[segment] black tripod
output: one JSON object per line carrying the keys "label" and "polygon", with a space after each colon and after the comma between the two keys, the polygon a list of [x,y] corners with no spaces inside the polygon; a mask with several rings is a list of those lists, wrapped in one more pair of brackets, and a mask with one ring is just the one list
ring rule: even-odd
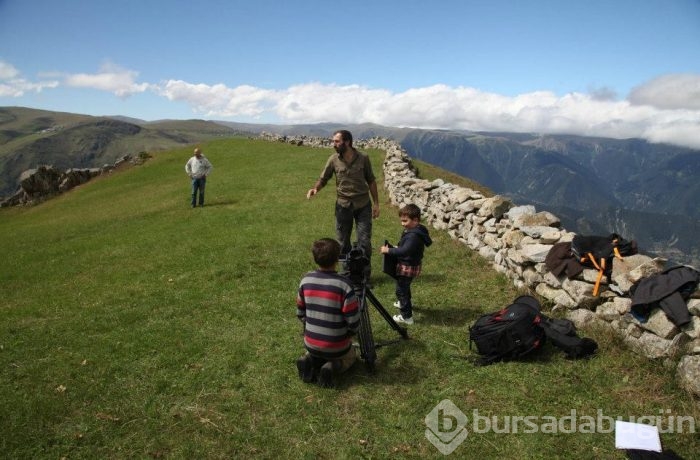
{"label": "black tripod", "polygon": [[359,300],[361,317],[358,335],[359,347],[361,352],[361,356],[370,372],[374,372],[375,368],[376,355],[376,349],[386,345],[398,342],[399,339],[392,340],[379,343],[375,343],[372,332],[368,304],[368,300],[375,308],[389,325],[393,329],[400,334],[401,338],[408,339],[407,328],[398,325],[376,297],[368,286],[366,274],[360,283],[353,283],[354,288]]}

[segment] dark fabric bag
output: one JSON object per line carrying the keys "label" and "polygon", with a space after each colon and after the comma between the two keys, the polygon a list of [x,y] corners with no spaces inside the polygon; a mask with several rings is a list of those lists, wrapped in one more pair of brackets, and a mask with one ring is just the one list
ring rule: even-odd
{"label": "dark fabric bag", "polygon": [[588,357],[596,352],[598,345],[593,339],[579,337],[573,322],[567,319],[554,318],[550,318],[541,314],[541,320],[540,324],[543,329],[548,340],[551,344],[565,352],[568,359],[578,359]]}
{"label": "dark fabric bag", "polygon": [[[382,271],[386,274],[395,279],[397,278],[396,269],[398,261],[396,257],[388,254],[383,254],[382,265]],[[389,240],[385,240],[385,245],[387,245],[391,248],[395,247],[387,241]]]}
{"label": "dark fabric bag", "polygon": [[515,299],[512,304],[505,308],[479,317],[469,330],[470,350],[472,343],[475,344],[480,357],[476,364],[486,365],[500,361],[506,361],[522,357],[539,348],[543,345],[545,338],[544,330],[539,325],[541,318],[539,311],[540,307],[539,302],[531,296],[522,296]]}

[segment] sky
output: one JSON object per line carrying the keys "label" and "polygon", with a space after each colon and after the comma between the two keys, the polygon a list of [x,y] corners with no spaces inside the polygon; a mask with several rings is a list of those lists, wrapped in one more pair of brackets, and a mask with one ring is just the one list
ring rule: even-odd
{"label": "sky", "polygon": [[164,119],[199,119],[273,124],[334,123],[376,123],[386,126],[638,138],[700,149],[700,0],[356,0],[352,2],[292,0],[0,0],[0,106],[19,106],[100,116],[122,115],[149,121]]}

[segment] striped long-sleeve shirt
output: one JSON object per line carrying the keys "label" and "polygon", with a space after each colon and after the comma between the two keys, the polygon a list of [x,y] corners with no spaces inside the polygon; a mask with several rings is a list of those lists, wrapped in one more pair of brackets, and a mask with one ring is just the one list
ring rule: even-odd
{"label": "striped long-sleeve shirt", "polygon": [[327,359],[333,359],[343,356],[352,345],[351,335],[358,329],[360,320],[359,303],[353,288],[345,277],[341,276],[334,271],[324,271],[318,270],[306,274],[300,283],[296,301],[297,305],[297,316],[305,322],[304,339],[305,347],[312,355]]}

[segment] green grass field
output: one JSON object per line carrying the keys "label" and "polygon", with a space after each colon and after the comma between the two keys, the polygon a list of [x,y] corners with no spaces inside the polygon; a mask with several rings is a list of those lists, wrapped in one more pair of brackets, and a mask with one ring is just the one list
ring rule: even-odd
{"label": "green grass field", "polygon": [[[509,281],[469,249],[451,240],[444,232],[432,231],[435,244],[427,250],[423,273],[413,285],[416,324],[409,329],[410,340],[380,348],[374,376],[359,362],[334,390],[301,383],[293,361],[302,353],[301,326],[295,316],[295,291],[303,273],[314,268],[310,250],[312,240],[333,235],[334,186],[330,185],[311,201],[304,198],[331,151],[237,138],[202,145],[215,168],[207,186],[207,207],[189,208],[189,182],[183,170],[192,148],[157,153],[143,165],[94,181],[36,207],[0,210],[0,252],[5,260],[0,266],[0,456],[7,458],[419,458],[444,456],[426,437],[425,418],[441,400],[449,399],[471,419],[474,410],[487,417],[533,417],[596,416],[599,410],[608,417],[691,416],[700,421],[698,405],[674,383],[674,370],[628,351],[604,330],[584,331],[600,342],[600,354],[589,361],[569,361],[549,346],[528,360],[477,368],[469,360],[468,327],[480,314],[505,306],[517,293]],[[625,453],[614,448],[614,433],[522,433],[497,433],[504,421],[485,434],[472,431],[452,455],[461,458],[584,458],[623,459]],[[401,230],[396,213],[382,193],[382,215],[375,223],[373,242],[396,241]],[[700,453],[699,435],[687,432],[662,434],[663,446],[689,459]],[[388,309],[392,309],[394,284],[380,273],[380,257],[374,256],[373,291]],[[372,323],[377,341],[392,340],[398,335],[373,311]],[[376,175],[381,175],[382,152],[370,151]],[[421,172],[433,176],[437,171],[421,164]]]}

